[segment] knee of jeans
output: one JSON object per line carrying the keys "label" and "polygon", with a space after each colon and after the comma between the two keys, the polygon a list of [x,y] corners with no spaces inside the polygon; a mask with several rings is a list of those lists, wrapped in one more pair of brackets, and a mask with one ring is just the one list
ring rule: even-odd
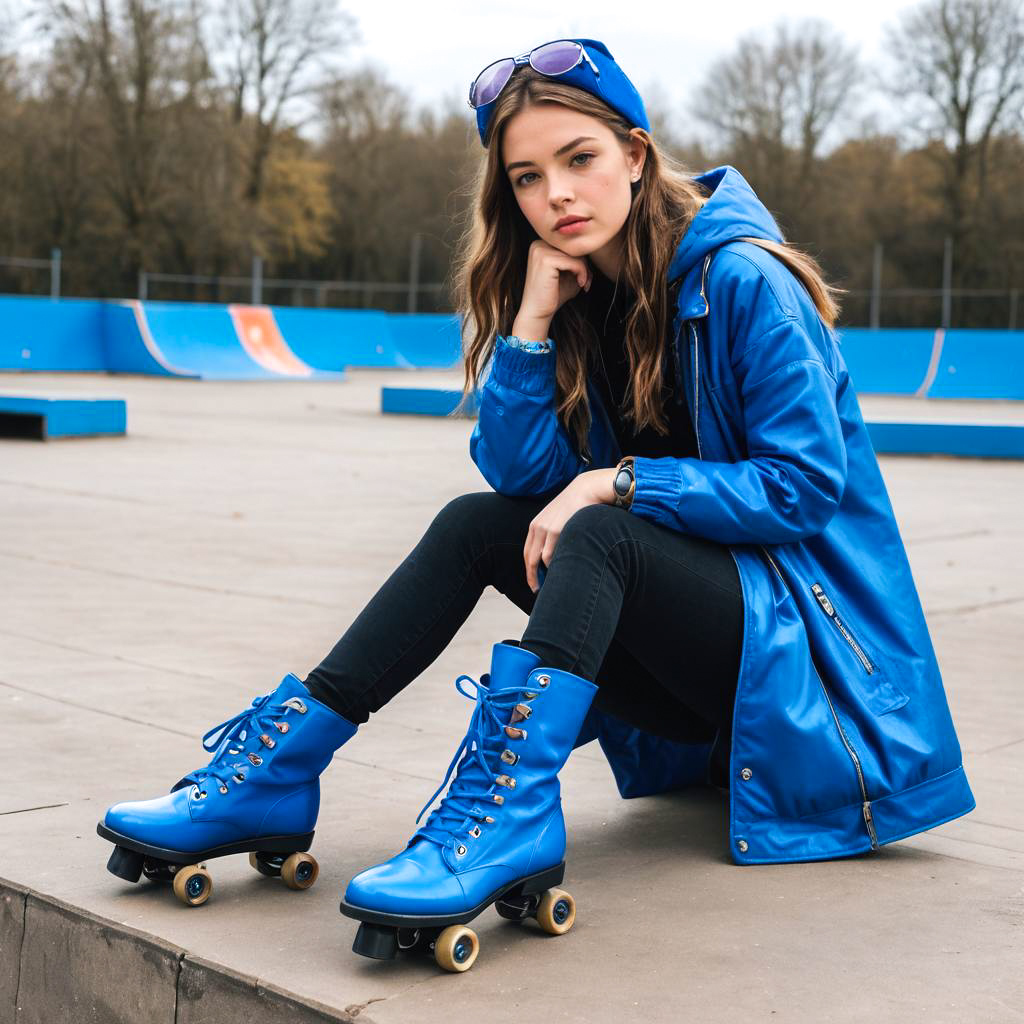
{"label": "knee of jeans", "polygon": [[431,526],[447,530],[460,532],[469,526],[486,522],[494,506],[495,500],[501,497],[494,491],[480,491],[461,494],[447,502],[436,514]]}
{"label": "knee of jeans", "polygon": [[572,514],[563,526],[558,542],[559,548],[564,544],[571,545],[583,540],[591,541],[608,536],[615,525],[615,507],[602,503],[586,505]]}

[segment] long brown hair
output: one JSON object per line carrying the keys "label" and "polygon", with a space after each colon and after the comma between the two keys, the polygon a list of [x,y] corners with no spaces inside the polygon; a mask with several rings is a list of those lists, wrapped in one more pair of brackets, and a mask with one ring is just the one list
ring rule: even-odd
{"label": "long brown hair", "polygon": [[[631,126],[598,98],[585,90],[566,85],[524,66],[517,70],[496,101],[489,130],[489,145],[472,184],[471,220],[462,236],[453,265],[455,305],[460,318],[465,378],[461,400],[453,415],[462,412],[494,350],[496,334],[510,334],[524,292],[528,249],[536,235],[519,207],[502,165],[501,148],[505,124],[516,114],[534,104],[557,103],[603,122],[624,147],[629,145]],[[637,430],[651,424],[662,435],[669,431],[662,409],[662,369],[670,311],[666,282],[668,268],[680,240],[710,193],[674,158],[659,151],[649,133],[637,128],[647,143],[646,158],[626,222],[621,275],[635,300],[625,325],[625,346],[629,363],[630,390],[624,412]],[[591,417],[586,389],[587,355],[599,342],[582,312],[583,292],[559,307],[548,330],[556,348],[555,412],[581,453],[586,453]],[[747,237],[777,256],[803,282],[827,326],[832,327],[838,316],[837,289],[826,283],[815,258],[786,243]]]}

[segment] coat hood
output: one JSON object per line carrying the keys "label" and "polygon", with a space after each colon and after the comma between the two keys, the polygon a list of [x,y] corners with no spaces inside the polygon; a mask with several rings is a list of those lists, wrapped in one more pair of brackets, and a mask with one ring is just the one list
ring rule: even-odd
{"label": "coat hood", "polygon": [[668,269],[667,280],[671,282],[692,270],[709,252],[730,241],[743,237],[763,238],[782,243],[784,238],[774,218],[739,171],[731,165],[725,165],[693,177],[712,193],[682,237]]}

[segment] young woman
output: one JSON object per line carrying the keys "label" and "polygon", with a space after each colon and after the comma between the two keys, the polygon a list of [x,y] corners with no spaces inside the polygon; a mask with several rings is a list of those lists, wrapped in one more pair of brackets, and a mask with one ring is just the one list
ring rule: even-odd
{"label": "young woman", "polygon": [[[556,776],[574,746],[598,738],[625,798],[701,782],[730,792],[729,851],[738,864],[812,860],[865,852],[968,812],[974,806],[933,649],[894,516],[835,334],[836,302],[813,259],[790,246],[740,173],[729,165],[692,178],[657,150],[640,97],[601,41],[561,39],[486,67],[469,96],[486,152],[477,186],[475,217],[459,266],[460,307],[467,330],[465,395],[480,386],[479,414],[469,452],[493,490],[459,495],[439,511],[422,538],[304,683],[289,674],[278,689],[205,737],[214,758],[161,799],[112,807],[99,830],[121,848],[110,869],[139,878],[132,853],[183,863],[229,849],[263,849],[263,860],[308,846],[318,807],[318,777],[336,748],[439,656],[490,584],[530,615],[522,639],[494,643],[490,672],[457,688],[477,702],[467,733],[438,791],[448,792],[401,853],[351,879],[341,909],[371,925],[355,947],[370,956],[394,953],[388,928],[465,922],[496,899],[506,916],[535,912],[552,931],[573,923],[568,895],[540,896],[562,879],[566,839]],[[448,946],[446,967],[465,969],[477,949],[464,930]]]}

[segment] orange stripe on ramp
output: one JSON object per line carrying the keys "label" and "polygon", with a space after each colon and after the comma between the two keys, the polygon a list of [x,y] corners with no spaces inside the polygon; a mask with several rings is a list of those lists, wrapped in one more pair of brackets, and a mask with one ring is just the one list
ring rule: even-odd
{"label": "orange stripe on ramp", "polygon": [[312,369],[295,355],[286,344],[270,308],[265,306],[229,305],[229,310],[239,340],[248,355],[256,362],[269,371],[288,376],[312,376]]}

